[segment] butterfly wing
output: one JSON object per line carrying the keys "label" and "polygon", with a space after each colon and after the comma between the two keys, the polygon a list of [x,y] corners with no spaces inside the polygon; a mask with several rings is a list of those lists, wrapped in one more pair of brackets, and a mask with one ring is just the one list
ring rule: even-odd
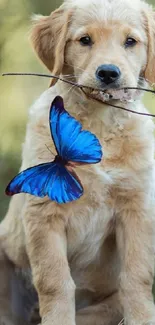
{"label": "butterfly wing", "polygon": [[79,122],[68,113],[64,108],[63,99],[58,95],[53,102],[51,106],[50,115],[50,126],[51,132],[58,154],[62,157],[67,161],[79,162],[84,163],[89,163],[91,164],[100,162],[102,157],[102,149],[98,139],[95,135],[88,131],[82,130],[82,126],[80,122]]}
{"label": "butterfly wing", "polygon": [[100,144],[99,141],[95,135],[88,131],[82,130],[78,135],[76,139],[74,138],[72,142],[68,148],[68,150],[65,150],[65,158],[68,159],[70,158],[71,161],[92,164],[98,163],[101,161],[102,157],[102,149]]}
{"label": "butterfly wing", "polygon": [[23,171],[16,176],[9,184],[6,189],[6,194],[11,196],[18,193],[28,193],[32,195],[40,197],[44,197],[48,195],[50,199],[55,201],[59,203],[65,203],[70,202],[79,198],[83,193],[83,189],[80,183],[76,177],[73,173],[68,171],[62,164],[53,162],[49,162],[51,163],[46,163],[35,166]]}
{"label": "butterfly wing", "polygon": [[48,187],[48,196],[53,200],[59,203],[66,203],[71,202],[80,198],[83,194],[83,188],[75,173],[67,170],[64,166],[60,165],[58,167],[58,171],[57,176],[54,183],[50,182],[49,180]]}
{"label": "butterfly wing", "polygon": [[[64,108],[64,106],[63,99],[59,96],[57,96],[52,103],[50,111],[50,118],[49,116],[50,122],[50,128],[52,137],[57,151],[60,156],[63,157],[63,155],[65,149],[65,145],[67,149],[68,144],[67,143],[68,139],[72,134],[76,139],[76,137],[82,129],[82,125],[78,122],[72,117],[69,114]],[[68,131],[67,133],[66,135],[66,131]]]}
{"label": "butterfly wing", "polygon": [[36,196],[43,197],[47,194],[44,193],[46,183],[49,177],[54,178],[56,170],[56,164],[54,163],[45,163],[27,169],[19,173],[9,184],[6,189],[6,194],[10,196],[19,193],[28,193]]}

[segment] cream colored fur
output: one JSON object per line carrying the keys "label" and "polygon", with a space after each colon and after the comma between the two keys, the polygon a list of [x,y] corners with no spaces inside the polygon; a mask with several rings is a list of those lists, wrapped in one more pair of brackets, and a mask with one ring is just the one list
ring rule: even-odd
{"label": "cream colored fur", "polygon": [[[23,268],[31,265],[34,284],[39,295],[40,311],[43,325],[116,325],[123,319],[127,325],[155,324],[155,310],[152,294],[152,288],[154,272],[154,243],[155,193],[154,144],[154,125],[151,118],[131,114],[90,100],[79,90],[59,82],[52,82],[53,87],[49,88],[35,103],[30,112],[23,152],[22,169],[44,162],[51,161],[55,152],[50,133],[48,119],[50,104],[56,95],[61,95],[64,99],[66,109],[82,123],[84,128],[95,132],[103,147],[104,156],[102,162],[98,165],[78,167],[76,171],[84,187],[84,195],[76,202],[60,206],[46,198],[42,199],[22,194],[13,197],[7,214],[0,228],[2,246],[7,256],[15,265]],[[72,80],[94,87],[99,86],[95,77],[95,71],[99,65],[108,63],[118,65],[122,73],[121,86],[137,86],[139,76],[154,82],[155,78],[154,70],[155,62],[154,14],[151,7],[139,0],[67,0],[63,6],[48,17],[41,17],[34,25],[32,35],[32,43],[39,57],[53,73],[72,76]],[[125,106],[139,112],[147,112],[140,96],[133,104],[129,103]],[[79,39],[84,34],[90,34],[94,41],[93,48],[80,46]],[[138,43],[133,49],[124,49],[123,44],[128,35],[137,38]]]}

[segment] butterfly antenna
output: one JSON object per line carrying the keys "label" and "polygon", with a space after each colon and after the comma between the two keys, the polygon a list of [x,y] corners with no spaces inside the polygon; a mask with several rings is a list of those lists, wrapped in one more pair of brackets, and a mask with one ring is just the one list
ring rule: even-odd
{"label": "butterfly antenna", "polygon": [[55,155],[45,143],[45,145],[46,147],[50,153],[54,156],[55,156]]}

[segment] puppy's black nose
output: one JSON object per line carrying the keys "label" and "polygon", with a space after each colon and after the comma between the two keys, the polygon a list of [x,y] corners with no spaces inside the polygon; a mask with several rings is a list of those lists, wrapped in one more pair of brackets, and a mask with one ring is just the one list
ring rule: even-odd
{"label": "puppy's black nose", "polygon": [[103,65],[99,66],[96,72],[96,78],[100,81],[106,85],[108,85],[112,83],[114,83],[119,79],[121,75],[121,71],[120,70],[117,66],[113,65],[109,64],[111,65]]}

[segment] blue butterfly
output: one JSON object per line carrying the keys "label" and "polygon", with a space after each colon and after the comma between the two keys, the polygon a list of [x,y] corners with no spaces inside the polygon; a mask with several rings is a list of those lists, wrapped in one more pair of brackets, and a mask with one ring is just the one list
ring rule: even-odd
{"label": "blue butterfly", "polygon": [[57,96],[52,103],[50,110],[49,121],[51,134],[57,154],[54,161],[38,165],[27,169],[18,174],[9,184],[6,189],[6,194],[10,196],[19,193],[27,193],[39,197],[43,197],[47,196],[58,203],[67,203],[79,199],[83,193],[83,188],[81,183],[73,168],[81,164],[94,164],[100,162],[102,158],[102,149],[98,139],[91,132],[82,130],[82,125],[65,110],[63,100],[60,96]]}

